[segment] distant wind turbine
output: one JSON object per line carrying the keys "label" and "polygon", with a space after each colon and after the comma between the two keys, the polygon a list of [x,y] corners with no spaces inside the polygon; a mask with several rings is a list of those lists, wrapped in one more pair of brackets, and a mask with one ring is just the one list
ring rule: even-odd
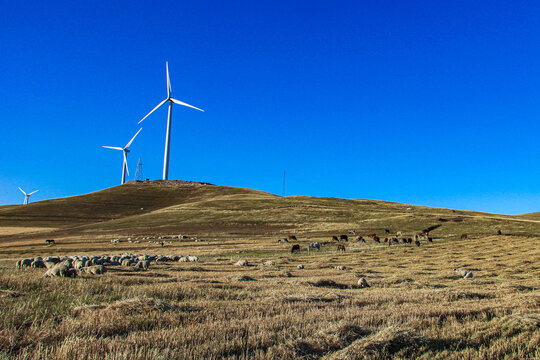
{"label": "distant wind turbine", "polygon": [[129,153],[130,152],[129,147],[131,145],[135,138],[139,133],[142,129],[141,127],[139,130],[131,139],[126,145],[125,147],[118,147],[104,146],[102,147],[106,148],[123,151],[123,160],[122,179],[121,184],[125,183],[126,176],[126,172],[129,177],[129,173],[127,161],[127,153]]}
{"label": "distant wind turbine", "polygon": [[171,130],[172,108],[172,104],[174,103],[192,108],[204,112],[204,110],[198,108],[181,101],[172,98],[171,95],[172,92],[171,87],[168,68],[168,62],[166,62],[167,89],[167,98],[161,102],[145,116],[139,121],[139,124],[151,114],[167,102],[169,102],[166,136],[165,149],[164,153],[163,176],[163,180],[168,180],[169,166],[170,140]]}
{"label": "distant wind turbine", "polygon": [[23,205],[27,205],[29,201],[30,196],[35,193],[39,191],[40,190],[36,190],[32,192],[27,194],[28,193],[25,193],[19,186],[19,189],[25,196],[24,200]]}

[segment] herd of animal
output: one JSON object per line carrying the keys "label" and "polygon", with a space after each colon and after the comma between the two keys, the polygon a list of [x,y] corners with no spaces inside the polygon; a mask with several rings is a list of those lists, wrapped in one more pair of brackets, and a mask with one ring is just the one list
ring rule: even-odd
{"label": "herd of animal", "polygon": [[[390,236],[390,230],[385,229],[385,234],[387,235],[383,240],[375,233],[371,233],[366,236],[376,243],[381,244],[382,242],[386,243],[390,246],[392,244],[413,244],[418,247],[421,245],[421,240],[427,241],[431,243],[433,242],[433,238],[428,235],[426,231],[414,234],[413,237],[405,237],[402,231],[398,231],[394,236]],[[356,235],[356,230],[349,230],[348,235],[344,234],[337,236],[331,236],[331,242],[325,242],[324,245],[335,241],[337,251],[346,252],[346,247],[342,242],[348,243],[350,235]],[[277,243],[286,243],[298,241],[296,235],[288,235],[290,236],[278,239]],[[307,245],[307,250],[310,251],[316,250],[320,251],[322,243],[316,242],[312,242]],[[299,244],[295,244],[291,246],[291,253],[296,253],[301,251],[301,248]],[[364,236],[356,236],[354,241],[359,242],[366,243]],[[461,238],[466,239],[467,235],[463,234]]]}
{"label": "herd of animal", "polygon": [[[17,261],[16,265],[17,269],[32,268],[47,268],[44,277],[75,277],[83,273],[94,275],[102,274],[107,271],[107,267],[113,266],[130,267],[139,270],[147,270],[151,262],[175,261],[180,262],[197,262],[199,258],[195,256],[165,255],[136,255],[129,253],[118,255],[82,256],[62,256],[27,258]],[[383,242],[389,244],[415,244],[418,248],[421,240],[430,242],[434,242],[426,230],[415,234],[411,237],[405,237],[402,231],[398,231],[394,235],[390,235],[390,230],[385,229],[385,236],[383,240],[375,233],[365,235],[379,245]],[[349,230],[347,235],[332,236],[329,242],[312,242],[308,244],[306,251],[310,252],[315,250],[320,251],[323,244],[336,243],[336,250],[341,253],[346,251],[345,243],[349,243],[349,236],[355,236],[355,242],[366,243],[366,238],[360,235],[356,236],[356,230]],[[164,244],[163,239],[175,238],[180,240],[188,239],[201,241],[198,237],[192,238],[182,235],[168,237],[143,237],[142,240],[158,239],[155,244]],[[278,243],[286,243],[298,241],[297,235],[291,235],[278,240]],[[464,278],[471,278],[473,274],[465,270],[453,269]],[[290,254],[301,252],[301,244],[292,244]],[[55,239],[44,240],[49,245],[56,245]],[[111,244],[118,244],[121,239],[112,239]],[[467,234],[462,234],[460,239],[468,239]],[[247,259],[244,263],[234,265],[247,266]],[[136,242],[128,238],[128,243]],[[502,235],[501,229],[496,234]]]}
{"label": "herd of animal", "polygon": [[164,255],[149,255],[145,254],[137,255],[126,253],[119,255],[85,256],[55,256],[43,258],[39,257],[35,258],[26,258],[17,261],[16,265],[17,269],[32,268],[46,268],[47,270],[43,276],[46,277],[76,277],[82,273],[86,273],[92,275],[100,275],[107,271],[107,266],[121,266],[126,268],[131,267],[138,270],[148,270],[151,262],[196,262],[200,259],[196,256]]}

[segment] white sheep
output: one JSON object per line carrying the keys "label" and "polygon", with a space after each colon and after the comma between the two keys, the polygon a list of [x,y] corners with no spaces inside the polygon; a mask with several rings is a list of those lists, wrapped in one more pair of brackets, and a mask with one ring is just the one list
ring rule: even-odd
{"label": "white sheep", "polygon": [[29,259],[22,259],[18,261],[17,261],[16,265],[17,269],[21,269],[23,268],[30,267],[35,259],[31,258]]}
{"label": "white sheep", "polygon": [[43,276],[46,277],[76,277],[78,272],[74,269],[73,269],[68,265],[64,262],[57,264],[53,267],[47,270]]}
{"label": "white sheep", "polygon": [[81,272],[87,273],[93,275],[100,275],[106,272],[106,268],[102,265],[95,265],[93,266],[85,267],[81,269]]}
{"label": "white sheep", "polygon": [[135,266],[135,268],[145,270],[147,270],[149,266],[150,262],[148,261],[139,261]]}

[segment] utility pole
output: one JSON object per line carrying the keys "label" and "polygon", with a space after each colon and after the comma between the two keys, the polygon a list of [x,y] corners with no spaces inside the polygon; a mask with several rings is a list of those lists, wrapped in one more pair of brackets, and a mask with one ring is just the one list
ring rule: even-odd
{"label": "utility pole", "polygon": [[283,183],[282,196],[285,197],[286,195],[286,171],[284,171],[283,178]]}

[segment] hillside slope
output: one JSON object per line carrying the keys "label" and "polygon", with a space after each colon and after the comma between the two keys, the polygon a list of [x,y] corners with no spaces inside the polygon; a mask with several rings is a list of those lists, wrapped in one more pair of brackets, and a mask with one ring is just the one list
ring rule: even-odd
{"label": "hillside slope", "polygon": [[89,223],[95,223],[145,213],[195,200],[200,200],[221,195],[244,194],[266,194],[259,191],[247,189],[218,186],[203,183],[174,181],[153,181],[148,183],[142,182],[129,182],[122,185],[87,194],[76,196],[37,202],[24,206],[0,206],[0,225],[5,226],[35,226],[66,227]]}
{"label": "hillside slope", "polygon": [[151,233],[195,233],[209,236],[227,234],[272,236],[285,233],[306,234],[313,236],[325,236],[336,233],[344,233],[353,228],[362,234],[375,232],[381,235],[386,228],[393,232],[400,230],[410,234],[427,229],[436,237],[455,237],[465,233],[473,236],[492,235],[500,230],[507,235],[540,236],[540,220],[532,216],[514,216],[416,206],[383,201],[356,199],[322,198],[301,196],[282,197],[255,190],[189,182],[167,181],[155,181],[147,183],[130,182],[123,185],[84,195],[38,202],[25,206],[0,207],[0,226],[42,227],[69,230],[71,234],[80,233],[146,234]]}

